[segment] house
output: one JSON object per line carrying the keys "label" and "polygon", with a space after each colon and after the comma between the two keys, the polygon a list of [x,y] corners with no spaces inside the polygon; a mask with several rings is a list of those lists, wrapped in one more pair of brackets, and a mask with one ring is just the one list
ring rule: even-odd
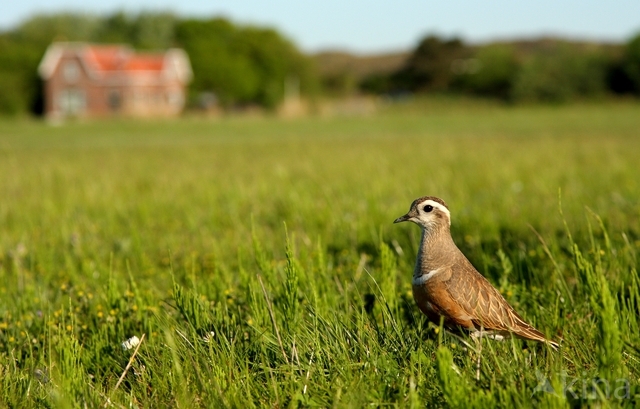
{"label": "house", "polygon": [[192,73],[187,53],[180,49],[171,49],[161,53],[138,53],[124,45],[103,45],[69,42],[57,42],[49,46],[39,66],[38,71],[44,83],[44,111],[47,118],[56,119],[68,117],[103,117],[115,115],[133,117],[174,116],[181,112],[185,104],[186,86],[191,79]]}

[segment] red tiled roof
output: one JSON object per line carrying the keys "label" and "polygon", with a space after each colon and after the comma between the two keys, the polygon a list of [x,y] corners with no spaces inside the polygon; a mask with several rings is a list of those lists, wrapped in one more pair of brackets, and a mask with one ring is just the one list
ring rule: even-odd
{"label": "red tiled roof", "polygon": [[157,71],[162,71],[164,67],[164,62],[165,60],[164,55],[134,55],[127,61],[123,68],[125,70],[132,70]]}
{"label": "red tiled roof", "polygon": [[88,76],[95,80],[116,82],[133,80],[156,81],[162,82],[168,79],[178,80],[186,84],[192,79],[192,72],[187,54],[181,49],[171,49],[161,53],[138,53],[128,46],[124,45],[87,44],[87,43],[62,42],[50,44],[37,69],[42,79],[47,80],[55,73],[61,58],[70,58],[74,56],[80,59]]}
{"label": "red tiled roof", "polygon": [[84,56],[86,60],[95,70],[102,71],[163,71],[165,58],[164,54],[136,54],[127,47],[107,45],[108,46],[92,45],[86,49]]}

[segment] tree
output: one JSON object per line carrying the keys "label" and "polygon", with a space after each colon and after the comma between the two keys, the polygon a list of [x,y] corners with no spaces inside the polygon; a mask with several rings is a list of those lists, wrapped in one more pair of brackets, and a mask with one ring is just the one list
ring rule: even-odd
{"label": "tree", "polygon": [[628,42],[625,48],[625,52],[623,65],[623,69],[634,85],[633,91],[637,94],[640,94],[640,34],[638,34]]}
{"label": "tree", "polygon": [[413,91],[445,91],[449,88],[454,78],[452,71],[452,63],[469,55],[469,51],[459,38],[444,39],[434,36],[428,36],[421,41],[403,68],[393,76],[392,81],[398,89]]}
{"label": "tree", "polygon": [[96,30],[83,40],[87,40],[102,43],[120,43],[129,44],[138,49],[155,50],[165,49],[171,47],[174,42],[174,32],[177,19],[172,13],[154,13],[144,12],[134,16],[127,15],[123,12],[117,12],[101,20]]}
{"label": "tree", "polygon": [[42,84],[37,72],[38,65],[47,47],[54,41],[81,41],[94,36],[100,26],[100,19],[91,15],[62,13],[53,15],[38,15],[29,19],[14,30],[0,35],[0,112],[14,114],[30,112],[39,115],[42,111]]}
{"label": "tree", "polygon": [[33,110],[37,112],[42,100],[42,89],[40,80],[37,74],[37,67],[46,47],[39,44],[33,45],[12,33],[0,35],[0,112],[13,115]]}
{"label": "tree", "polygon": [[143,12],[134,20],[131,29],[132,45],[138,49],[155,50],[161,50],[169,48],[174,45],[174,40],[175,26],[177,22],[177,18],[171,13],[153,13]]}
{"label": "tree", "polygon": [[528,60],[517,75],[513,89],[513,99],[521,101],[534,101],[560,103],[570,101],[577,98],[592,97],[603,94],[606,89],[606,60],[604,55],[597,52],[587,52],[573,49],[567,45],[560,45],[544,53],[539,53]]}
{"label": "tree", "polygon": [[62,13],[49,15],[43,14],[34,16],[23,23],[12,33],[15,39],[23,42],[32,46],[37,46],[44,49],[53,41],[85,41],[94,39],[102,24],[102,19],[93,15],[85,14]]}
{"label": "tree", "polygon": [[225,19],[199,20],[193,19],[179,22],[176,27],[176,41],[190,56],[194,77],[191,89],[193,98],[203,92],[214,92],[223,105],[255,103],[270,108],[274,107],[283,98],[285,78],[294,76],[300,79],[304,91],[312,90],[315,79],[311,72],[309,60],[297,50],[294,45],[274,30],[252,27],[238,28]]}
{"label": "tree", "polygon": [[491,45],[479,48],[472,59],[459,60],[460,71],[454,85],[459,90],[483,96],[496,97],[502,99],[507,99],[511,96],[513,84],[520,68],[518,60],[512,47],[507,45]]}
{"label": "tree", "polygon": [[194,78],[191,86],[192,93],[196,94],[207,91],[214,92],[224,105],[230,105],[236,103],[245,103],[250,101],[256,96],[259,81],[257,73],[251,65],[249,60],[240,53],[234,51],[234,42],[237,42],[237,30],[229,21],[222,19],[212,20],[187,20],[179,22],[176,28],[176,41],[189,55],[194,74]]}
{"label": "tree", "polygon": [[613,92],[621,94],[633,94],[640,95],[640,32],[626,43],[622,57],[611,64],[607,77],[608,85]]}

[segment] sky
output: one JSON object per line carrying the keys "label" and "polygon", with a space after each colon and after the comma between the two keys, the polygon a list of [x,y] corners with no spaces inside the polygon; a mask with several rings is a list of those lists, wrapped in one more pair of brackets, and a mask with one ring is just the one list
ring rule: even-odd
{"label": "sky", "polygon": [[532,38],[543,36],[559,36],[567,38],[614,42],[621,42],[640,32],[640,0],[539,0],[535,1],[509,0],[438,0],[321,0],[219,0],[215,1],[193,0],[99,0],[1,0],[3,4],[0,8],[0,30],[10,29],[34,14],[66,11],[105,14],[120,11],[135,13],[142,11],[171,11],[180,16],[201,18],[224,16],[237,23],[274,27],[286,35],[305,51],[312,52],[337,49],[359,53],[370,53],[412,49],[423,35],[433,33],[446,36],[459,36],[470,43],[480,43],[495,40]]}

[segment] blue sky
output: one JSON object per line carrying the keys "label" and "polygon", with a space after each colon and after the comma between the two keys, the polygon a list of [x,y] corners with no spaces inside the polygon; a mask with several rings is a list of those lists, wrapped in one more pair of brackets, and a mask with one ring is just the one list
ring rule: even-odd
{"label": "blue sky", "polygon": [[3,0],[0,15],[0,29],[9,29],[34,14],[67,11],[98,13],[110,13],[120,10],[135,13],[141,11],[171,11],[182,16],[205,17],[223,15],[237,22],[272,26],[280,30],[306,51],[317,51],[325,49],[340,49],[363,53],[409,49],[425,34],[458,35],[470,42],[483,42],[498,39],[529,38],[544,35],[556,35],[576,39],[623,41],[640,31],[640,0],[593,1],[589,0],[549,0],[527,1],[501,0],[497,1],[463,0],[434,1],[428,0],[334,0],[312,1],[277,0],[225,0],[213,1],[191,0],[137,0],[133,1],[113,0]]}

